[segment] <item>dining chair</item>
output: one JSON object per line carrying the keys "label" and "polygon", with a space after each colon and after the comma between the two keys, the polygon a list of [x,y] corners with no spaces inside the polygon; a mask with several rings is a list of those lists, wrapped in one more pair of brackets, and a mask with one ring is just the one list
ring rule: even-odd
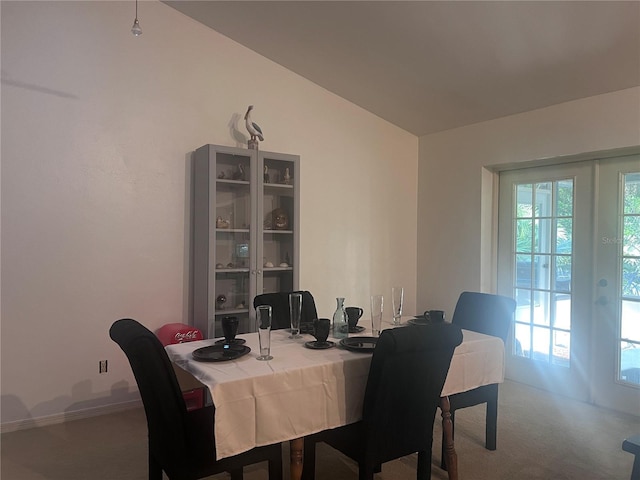
{"label": "dining chair", "polygon": [[318,318],[315,302],[312,294],[308,291],[299,291],[295,292],[280,292],[260,294],[255,297],[253,303],[254,308],[261,305],[270,305],[272,308],[272,330],[290,328],[289,293],[303,293],[301,325],[301,333],[311,333],[310,328],[312,328],[313,320]]}
{"label": "dining chair", "polygon": [[417,480],[427,480],[431,478],[431,466],[434,420],[454,350],[463,341],[460,328],[447,322],[424,327],[410,326],[382,331],[373,353],[363,402],[362,421],[305,437],[303,480],[315,479],[315,451],[317,442],[325,442],[358,462],[360,480],[372,480],[374,473],[380,471],[383,463],[418,452]]}
{"label": "dining chair", "polygon": [[110,336],[123,350],[129,361],[141,395],[147,419],[148,433],[148,458],[149,480],[162,480],[164,472],[170,480],[196,480],[219,473],[229,472],[232,480],[243,480],[243,466],[268,460],[269,479],[279,480],[282,476],[282,450],[280,444],[259,447],[232,457],[216,460],[214,433],[214,404],[188,412],[169,358],[159,339],[148,329],[134,319],[120,319],[113,323],[109,332]]}
{"label": "dining chair", "polygon": [[[464,329],[498,337],[506,344],[516,305],[516,301],[510,297],[492,294],[464,291],[458,298],[451,323]],[[455,394],[449,396],[453,435],[455,423],[455,410],[486,403],[486,410],[485,447],[489,450],[496,450],[498,395],[498,384],[489,384],[468,391]],[[443,442],[441,462],[441,467],[446,468]]]}
{"label": "dining chair", "polygon": [[636,434],[625,439],[622,444],[622,449],[625,451],[634,455],[634,460],[630,480],[640,480],[640,434]]}

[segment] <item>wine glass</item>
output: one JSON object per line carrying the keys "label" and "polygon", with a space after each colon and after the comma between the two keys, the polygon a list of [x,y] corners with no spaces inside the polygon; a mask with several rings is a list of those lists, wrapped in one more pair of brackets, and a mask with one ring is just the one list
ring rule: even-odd
{"label": "wine glass", "polygon": [[397,326],[401,324],[401,319],[403,307],[404,290],[403,287],[392,287],[392,305],[393,313],[392,311],[393,319],[393,325]]}
{"label": "wine glass", "polygon": [[270,354],[270,337],[272,317],[272,307],[267,305],[261,305],[256,308],[256,314],[259,338],[259,344],[260,354],[256,359],[264,361],[274,359]]}
{"label": "wine glass", "polygon": [[301,338],[300,331],[300,325],[302,313],[302,304],[303,298],[302,293],[296,293],[290,293],[289,296],[290,320],[291,326],[291,335],[288,337],[294,339]]}
{"label": "wine glass", "polygon": [[371,296],[371,315],[373,335],[376,337],[380,335],[381,328],[382,324],[383,304],[383,296],[378,294]]}

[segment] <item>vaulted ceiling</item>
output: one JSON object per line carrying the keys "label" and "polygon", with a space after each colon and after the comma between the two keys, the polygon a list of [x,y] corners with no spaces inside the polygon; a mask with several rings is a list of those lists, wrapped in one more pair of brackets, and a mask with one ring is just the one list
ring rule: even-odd
{"label": "vaulted ceiling", "polygon": [[164,1],[179,11],[313,82],[406,130],[420,136],[581,98],[640,86],[640,1],[588,1],[307,1],[183,1]]}

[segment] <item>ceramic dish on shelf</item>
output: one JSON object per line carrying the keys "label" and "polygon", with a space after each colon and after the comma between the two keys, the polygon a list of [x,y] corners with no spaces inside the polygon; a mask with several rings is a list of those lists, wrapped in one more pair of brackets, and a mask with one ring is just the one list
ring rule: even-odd
{"label": "ceramic dish on shelf", "polygon": [[199,348],[193,351],[192,355],[195,360],[206,362],[217,362],[234,360],[243,356],[250,352],[251,350],[248,346],[233,344],[215,344],[208,346]]}
{"label": "ceramic dish on shelf", "polygon": [[349,337],[345,338],[340,341],[340,345],[347,349],[354,351],[361,352],[373,352],[377,342],[378,338],[376,337],[368,337],[362,336],[360,337]]}

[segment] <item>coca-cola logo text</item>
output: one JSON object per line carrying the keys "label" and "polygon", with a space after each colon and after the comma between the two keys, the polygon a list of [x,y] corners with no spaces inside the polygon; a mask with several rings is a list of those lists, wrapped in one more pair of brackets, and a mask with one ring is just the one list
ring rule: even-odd
{"label": "coca-cola logo text", "polygon": [[191,341],[197,339],[199,335],[199,331],[195,330],[189,330],[191,331],[183,332],[177,332],[175,335],[175,339],[177,343],[181,343]]}

